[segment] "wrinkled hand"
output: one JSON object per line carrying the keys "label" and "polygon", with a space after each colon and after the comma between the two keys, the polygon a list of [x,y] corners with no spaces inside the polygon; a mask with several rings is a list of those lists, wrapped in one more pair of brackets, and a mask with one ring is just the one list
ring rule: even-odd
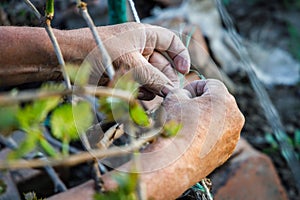
{"label": "wrinkled hand", "polygon": [[[160,138],[150,145],[140,156],[141,162],[141,179],[147,189],[148,198],[159,199],[174,199],[180,195],[187,189],[205,177],[215,169],[226,161],[232,153],[238,141],[244,122],[244,118],[237,105],[233,96],[229,94],[225,86],[220,81],[214,80],[205,80],[201,81],[195,81],[186,86],[185,89],[176,89],[170,92],[164,100],[163,104],[168,116],[168,120],[175,120],[184,125],[176,137],[168,138]],[[129,164],[117,169],[123,171],[129,170]],[[106,186],[110,189],[110,186],[116,186],[112,182],[108,181]]]}
{"label": "wrinkled hand", "polygon": [[[122,73],[132,70],[135,78],[143,87],[144,94],[143,98],[146,99],[154,97],[149,92],[145,92],[145,90],[149,90],[161,96],[165,96],[171,89],[177,86],[178,82],[178,78],[177,71],[183,74],[187,73],[189,71],[190,63],[190,58],[187,50],[179,38],[171,31],[161,27],[144,24],[134,23],[126,23],[113,26],[99,27],[99,33],[104,44],[113,61],[116,70]],[[103,72],[103,68],[99,71],[98,50],[96,47],[89,56],[87,60],[95,64],[96,67],[93,73],[93,79],[99,79]],[[166,54],[170,58],[170,62],[166,57]],[[174,63],[174,68],[170,65]]]}
{"label": "wrinkled hand", "polygon": [[[159,138],[145,149],[140,155],[140,166],[139,170],[141,183],[146,188],[147,199],[174,199],[181,195],[184,191],[202,179],[227,160],[232,153],[238,141],[242,127],[244,123],[244,118],[238,108],[234,98],[230,95],[225,87],[220,81],[214,80],[206,80],[202,81],[195,81],[186,86],[185,89],[176,89],[170,92],[164,100],[163,105],[168,115],[168,120],[178,120],[183,126],[177,136],[169,138]],[[92,199],[93,192],[93,182],[91,181],[75,189],[71,189],[68,193],[59,194],[51,199],[56,200],[72,198],[74,199]],[[113,173],[128,172],[132,170],[132,163],[127,163],[117,169],[102,176],[105,189],[112,190],[116,188],[118,184],[112,179]]]}

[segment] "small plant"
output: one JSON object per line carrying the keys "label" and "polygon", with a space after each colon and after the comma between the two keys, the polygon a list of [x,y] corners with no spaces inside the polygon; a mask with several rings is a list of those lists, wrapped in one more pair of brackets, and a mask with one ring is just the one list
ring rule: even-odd
{"label": "small plant", "polygon": [[[276,152],[280,150],[278,142],[275,139],[273,135],[274,134],[268,133],[265,134],[265,138],[266,142],[271,146],[269,147],[264,149],[263,151],[268,154],[270,154],[274,152]],[[300,158],[300,131],[299,129],[294,132],[294,137],[288,137],[287,140],[288,142],[295,150],[297,157],[298,161]]]}

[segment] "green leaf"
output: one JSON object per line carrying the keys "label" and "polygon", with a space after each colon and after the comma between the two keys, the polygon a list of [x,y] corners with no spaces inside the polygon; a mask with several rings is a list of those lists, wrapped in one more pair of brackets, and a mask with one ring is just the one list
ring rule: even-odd
{"label": "green leaf", "polygon": [[66,69],[68,76],[69,74],[70,79],[75,85],[82,86],[87,85],[90,76],[91,70],[91,65],[87,62],[85,62],[79,67],[75,65],[69,64],[66,65]]}
{"label": "green leaf", "polygon": [[277,142],[274,137],[271,133],[266,133],[265,136],[265,140],[266,138],[267,143],[269,143],[273,149],[278,149],[279,147]]}
{"label": "green leaf", "polygon": [[1,134],[7,135],[8,134],[13,130],[18,127],[18,121],[16,115],[16,114],[18,111],[18,107],[19,106],[16,105],[12,106],[0,107],[0,130]]}
{"label": "green leaf", "polygon": [[72,106],[71,104],[65,104],[55,109],[50,119],[50,123],[53,134],[55,137],[61,140],[75,140],[79,138],[78,132],[80,134],[84,132],[91,126],[93,119],[93,113],[92,115],[90,104],[86,102],[80,102],[77,104]]}
{"label": "green leaf", "polygon": [[41,137],[39,140],[39,142],[44,151],[49,155],[53,157],[56,157],[57,155],[57,153],[55,149],[49,144],[47,140]]}
{"label": "green leaf", "polygon": [[300,130],[296,130],[294,134],[294,144],[296,148],[300,148]]}
{"label": "green leaf", "polygon": [[[24,131],[28,132],[27,129],[28,131],[32,125],[38,124],[44,121],[46,118],[49,112],[55,108],[60,102],[61,98],[59,97],[50,97],[48,98],[34,101],[32,104],[28,104],[23,108],[19,109],[17,113],[17,118],[19,122],[20,126]],[[51,85],[47,84],[49,85],[44,85],[41,90],[44,91],[61,91],[62,89],[61,85]]]}
{"label": "green leaf", "polygon": [[16,159],[20,158],[34,150],[38,141],[39,136],[41,133],[39,129],[37,128],[33,128],[30,130],[30,134],[26,134],[26,137],[22,142],[17,150],[11,152],[8,157],[10,159]]}
{"label": "green leaf", "polygon": [[86,132],[87,129],[92,125],[93,121],[93,115],[92,111],[91,106],[88,102],[79,102],[77,105],[73,106],[73,113],[74,119],[76,124],[75,124],[77,129],[80,134]]}
{"label": "green leaf", "polygon": [[163,132],[162,135],[166,137],[169,137],[176,136],[177,133],[181,130],[182,126],[183,125],[177,122],[178,121],[171,120],[169,121],[165,124],[163,128]]}
{"label": "green leaf", "polygon": [[150,122],[148,116],[143,108],[138,103],[134,103],[134,104],[130,106],[130,116],[135,123],[140,126],[149,126]]}

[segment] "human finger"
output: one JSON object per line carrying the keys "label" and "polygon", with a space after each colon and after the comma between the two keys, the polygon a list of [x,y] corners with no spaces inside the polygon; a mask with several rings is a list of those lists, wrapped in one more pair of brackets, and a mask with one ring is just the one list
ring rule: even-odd
{"label": "human finger", "polygon": [[174,66],[176,70],[183,74],[185,74],[189,72],[190,66],[190,57],[187,49],[181,41],[179,37],[177,36],[171,31],[167,29],[161,27],[148,25],[145,25],[146,38],[146,43],[145,50],[154,50],[154,49],[158,51],[165,52],[168,54],[173,61],[175,66]]}
{"label": "human finger", "polygon": [[177,72],[172,68],[171,64],[161,53],[157,52],[153,52],[153,53],[149,59],[149,63],[158,69],[164,74],[171,80],[175,87],[178,87],[179,85],[179,81]]}
{"label": "human finger", "polygon": [[115,65],[118,66],[124,70],[133,72],[134,78],[141,86],[154,93],[163,97],[167,95],[174,87],[174,85],[171,80],[157,68],[153,66],[144,58],[140,52],[135,51],[120,57],[114,61]]}

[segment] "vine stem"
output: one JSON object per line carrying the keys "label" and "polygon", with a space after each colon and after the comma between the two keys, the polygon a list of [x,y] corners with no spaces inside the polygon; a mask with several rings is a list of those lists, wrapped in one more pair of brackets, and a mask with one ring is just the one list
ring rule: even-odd
{"label": "vine stem", "polygon": [[61,67],[62,72],[64,79],[66,87],[66,88],[71,89],[71,84],[70,79],[66,71],[65,62],[62,55],[61,50],[58,43],[56,38],[54,34],[51,26],[51,22],[50,19],[46,19],[46,24],[45,28],[48,35],[50,39],[54,49],[59,63]]}
{"label": "vine stem", "polygon": [[[57,55],[58,62],[61,67],[62,73],[64,78],[65,84],[68,89],[71,89],[71,83],[68,75],[67,74],[65,67],[65,64],[60,48],[56,38],[53,32],[51,25],[51,21],[53,17],[54,13],[54,0],[48,0],[46,6],[47,7],[46,14],[45,25],[45,29],[51,41],[53,47],[55,51],[56,57]],[[42,16],[36,8],[31,2],[30,0],[24,0],[27,5],[31,8],[38,19],[40,19],[43,17]]]}
{"label": "vine stem", "polygon": [[105,68],[110,79],[112,80],[115,74],[111,59],[107,51],[102,42],[98,33],[95,25],[88,12],[87,5],[87,4],[79,0],[77,2],[80,12],[82,16],[86,22],[90,29],[96,42],[97,46],[99,49],[101,53],[102,61],[103,65]]}
{"label": "vine stem", "polygon": [[133,1],[134,0],[128,0],[131,10],[133,14],[134,18],[137,23],[141,23],[141,22],[136,9],[135,6],[135,5]]}
{"label": "vine stem", "polygon": [[35,15],[38,19],[41,19],[42,17],[38,10],[36,8],[30,1],[31,0],[24,0],[24,1],[33,11]]}
{"label": "vine stem", "polygon": [[92,150],[88,152],[84,152],[66,157],[56,158],[49,158],[46,160],[35,159],[31,160],[12,160],[8,161],[0,160],[0,170],[7,169],[12,169],[31,168],[47,166],[56,166],[60,165],[67,166],[72,166],[92,160],[96,158],[100,159],[106,157],[110,157],[124,155],[128,154],[140,149],[145,143],[152,141],[157,137],[158,137],[159,129],[154,129],[146,133],[146,137],[135,141],[127,146],[119,147],[112,147],[106,150]]}
{"label": "vine stem", "polygon": [[40,99],[43,99],[57,96],[78,95],[86,95],[105,96],[109,96],[122,99],[122,100],[130,102],[135,102],[136,100],[133,95],[129,92],[122,90],[118,89],[114,89],[103,87],[97,87],[89,86],[87,87],[73,87],[73,89],[68,89],[61,91],[40,91],[36,90],[24,91],[17,93],[19,94],[6,93],[0,94],[0,104],[1,106],[6,105],[10,105],[18,103],[23,102]]}

